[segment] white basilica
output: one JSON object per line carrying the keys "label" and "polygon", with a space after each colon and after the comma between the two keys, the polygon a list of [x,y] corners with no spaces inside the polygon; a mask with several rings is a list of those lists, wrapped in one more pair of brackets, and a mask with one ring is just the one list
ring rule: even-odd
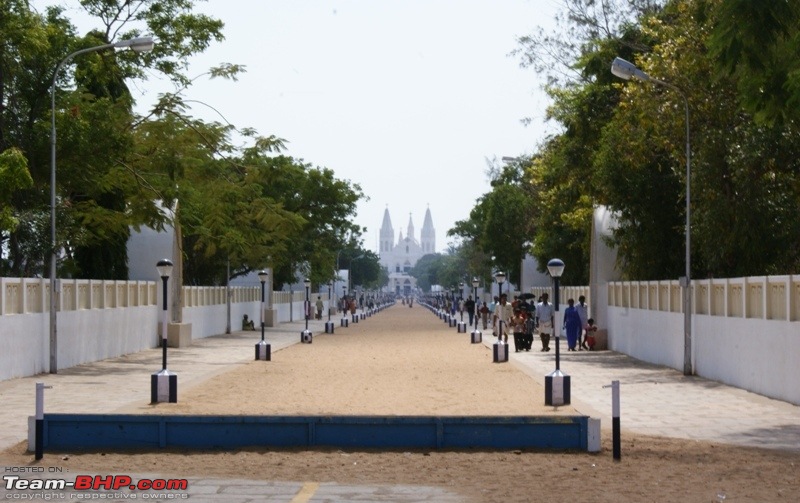
{"label": "white basilica", "polygon": [[419,240],[416,239],[413,222],[410,214],[407,231],[405,238],[401,230],[396,242],[388,207],[384,213],[383,221],[380,230],[380,264],[387,269],[389,276],[389,282],[388,289],[398,295],[410,295],[416,286],[416,280],[408,274],[411,269],[423,255],[436,253],[435,240],[435,234],[430,209],[426,210],[425,216]]}

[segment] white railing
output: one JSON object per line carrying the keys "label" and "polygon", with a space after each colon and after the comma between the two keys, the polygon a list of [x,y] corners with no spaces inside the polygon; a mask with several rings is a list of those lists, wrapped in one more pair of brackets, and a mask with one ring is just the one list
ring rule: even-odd
{"label": "white railing", "polygon": [[[559,285],[559,301],[560,305],[566,305],[569,298],[573,298],[577,304],[579,296],[585,296],[587,304],[591,305],[590,287],[586,286],[563,286]],[[532,287],[530,293],[534,294],[537,300],[543,293],[549,294],[549,302],[553,303],[553,287]]]}
{"label": "white railing", "polygon": [[[157,332],[160,326],[159,282],[135,281],[59,280],[60,291],[56,304],[58,312],[58,368],[62,369],[156,347],[161,342]],[[49,280],[37,278],[0,278],[0,380],[49,372]],[[260,308],[260,286],[231,288],[231,306],[227,307],[226,287],[185,287],[182,291],[183,323],[191,324],[192,338],[197,339],[220,334],[226,331],[228,319],[232,330],[238,330],[244,313],[254,320],[258,319]],[[305,290],[293,293],[274,292],[273,306],[279,323],[303,319],[303,305]],[[327,293],[319,293],[322,297],[328,305]]]}
{"label": "white railing", "polygon": [[[757,319],[781,321],[800,321],[800,276],[786,275],[720,279],[693,280],[692,284],[693,314],[734,318]],[[608,306],[678,313],[682,312],[682,290],[678,281],[650,281],[646,282],[608,282]]]}
{"label": "white railing", "polygon": [[[156,304],[156,283],[145,281],[85,280],[69,280],[63,279],[59,281],[61,292],[57,299],[57,311],[70,311],[124,307],[152,306]],[[0,278],[0,315],[39,313],[49,312],[50,290],[49,279],[37,278]]]}
{"label": "white railing", "polygon": [[[692,280],[691,352],[692,366],[696,374],[770,397],[800,405],[800,389],[795,385],[800,379],[800,368],[794,363],[800,360],[800,276],[787,275],[722,279]],[[643,282],[611,282],[604,286],[608,301],[602,327],[608,329],[609,348],[641,360],[683,370],[685,350],[684,317],[682,306],[683,291],[678,281],[647,281]]]}

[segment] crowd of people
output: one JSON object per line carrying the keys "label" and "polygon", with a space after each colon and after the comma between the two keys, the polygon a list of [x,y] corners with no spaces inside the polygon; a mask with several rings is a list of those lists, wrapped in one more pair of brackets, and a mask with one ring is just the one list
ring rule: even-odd
{"label": "crowd of people", "polygon": [[[506,343],[508,342],[508,333],[512,333],[516,352],[532,350],[534,335],[538,333],[542,352],[550,351],[550,341],[555,329],[555,307],[549,300],[549,295],[544,293],[536,299],[532,294],[515,295],[512,301],[508,302],[508,294],[504,293],[494,297],[491,303],[473,299],[471,295],[465,300],[441,295],[432,295],[423,300],[435,308],[449,312],[453,316],[466,313],[470,327],[481,323],[484,330],[488,330],[490,323],[493,336]],[[594,333],[597,329],[593,319],[588,317],[588,307],[585,296],[581,295],[576,303],[573,298],[568,299],[561,326],[562,332],[566,334],[568,351],[594,350]]]}

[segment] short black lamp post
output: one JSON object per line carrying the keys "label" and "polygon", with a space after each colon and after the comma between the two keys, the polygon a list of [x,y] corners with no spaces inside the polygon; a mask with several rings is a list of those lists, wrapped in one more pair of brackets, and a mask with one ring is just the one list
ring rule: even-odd
{"label": "short black lamp post", "polygon": [[303,332],[301,332],[301,343],[312,343],[312,333],[308,329],[308,323],[310,311],[311,309],[309,296],[310,292],[310,288],[311,282],[307,277],[304,281],[305,291],[305,301],[304,305],[305,323],[305,328]]}
{"label": "short black lamp post", "polygon": [[467,323],[463,321],[465,302],[463,301],[464,289],[464,282],[459,282],[459,295],[460,303],[459,305],[460,317],[459,321],[457,325],[457,333],[466,333]]}
{"label": "short black lamp post", "polygon": [[[463,300],[464,283],[460,281],[459,286],[459,297],[462,301],[459,307],[463,306]],[[463,321],[463,309],[460,309],[460,321],[464,322]]]}
{"label": "short black lamp post", "polygon": [[162,370],[151,375],[151,403],[166,402],[173,403],[177,403],[177,375],[167,370],[168,320],[168,281],[173,269],[173,263],[167,259],[162,259],[157,264],[157,270],[162,280],[163,288],[162,335]]}
{"label": "short black lamp post", "polygon": [[343,292],[342,296],[343,302],[343,306],[342,317],[340,323],[340,327],[349,327],[349,320],[347,316],[348,315],[349,305],[347,301],[347,286],[342,287]]}
{"label": "short black lamp post", "polygon": [[457,322],[455,317],[455,313],[458,307],[456,296],[456,288],[454,284],[450,289],[451,306],[450,313],[450,317],[448,323],[450,327],[456,327]]}
{"label": "short black lamp post", "polygon": [[545,405],[553,405],[553,406],[570,404],[570,377],[562,372],[560,368],[560,332],[563,323],[559,313],[560,293],[559,282],[565,267],[564,262],[560,259],[554,258],[549,261],[547,266],[554,283],[554,328],[556,348],[555,354],[556,360],[556,367],[555,371],[545,377]]}
{"label": "short black lamp post", "polygon": [[261,330],[261,341],[255,345],[255,359],[258,360],[271,361],[271,345],[265,342],[265,284],[268,279],[268,272],[264,270],[258,271],[258,276],[261,286],[261,301],[260,310],[261,314],[260,318]]}
{"label": "short black lamp post", "polygon": [[478,317],[479,313],[477,309],[477,288],[479,284],[479,281],[477,277],[474,277],[472,281],[474,299],[475,303],[474,314],[475,327],[471,334],[471,342],[474,344],[482,342],[482,334],[478,328]]}
{"label": "short black lamp post", "polygon": [[[493,362],[508,362],[508,345],[504,343],[503,336],[503,317],[505,313],[506,306],[504,306],[500,303],[498,303],[495,308],[495,313],[499,313],[498,317],[497,340],[493,345]],[[506,279],[506,275],[502,272],[498,272],[494,275],[499,287],[499,297],[502,298],[502,286]]]}
{"label": "short black lamp post", "polygon": [[325,326],[325,334],[334,334],[334,324],[331,320],[332,300],[332,293],[333,283],[331,280],[328,284],[328,319]]}

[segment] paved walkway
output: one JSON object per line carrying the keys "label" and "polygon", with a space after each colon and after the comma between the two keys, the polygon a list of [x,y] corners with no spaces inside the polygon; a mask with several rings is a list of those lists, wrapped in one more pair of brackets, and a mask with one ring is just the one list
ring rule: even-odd
{"label": "paved walkway", "polygon": [[[674,370],[652,365],[609,351],[587,352],[569,352],[563,351],[560,369],[572,377],[572,405],[582,414],[601,418],[603,429],[608,430],[611,424],[611,389],[602,387],[618,379],[621,383],[621,423],[623,431],[663,436],[707,440],[724,443],[800,451],[800,407],[788,404],[697,377],[686,377]],[[62,370],[56,375],[48,374],[0,382],[0,450],[27,439],[27,418],[35,412],[35,382],[43,382],[52,388],[45,391],[46,412],[112,413],[136,403],[148,403],[150,398],[149,380],[141,377],[161,369],[161,349],[153,349],[122,357]],[[226,501],[342,501],[363,500],[392,502],[419,501],[456,502],[459,496],[437,487],[383,486],[355,486],[206,479],[191,479],[189,493],[193,501],[218,501],[223,494]],[[169,348],[168,368],[179,375],[178,392],[254,359],[254,344],[260,340],[260,332],[240,332],[197,340],[188,348]],[[542,385],[545,375],[555,369],[554,351],[543,353],[537,351],[514,353],[511,343],[510,362]],[[305,324],[301,321],[266,329],[266,339],[271,344],[273,353],[298,342]],[[324,321],[311,320],[308,326],[315,336],[324,335]],[[469,345],[470,333],[462,334],[442,323],[440,330],[462,338]],[[483,343],[489,347],[496,339],[484,333]],[[421,307],[409,313],[435,316]],[[333,318],[337,331],[343,331],[338,316]],[[361,323],[381,325],[369,317]]]}

